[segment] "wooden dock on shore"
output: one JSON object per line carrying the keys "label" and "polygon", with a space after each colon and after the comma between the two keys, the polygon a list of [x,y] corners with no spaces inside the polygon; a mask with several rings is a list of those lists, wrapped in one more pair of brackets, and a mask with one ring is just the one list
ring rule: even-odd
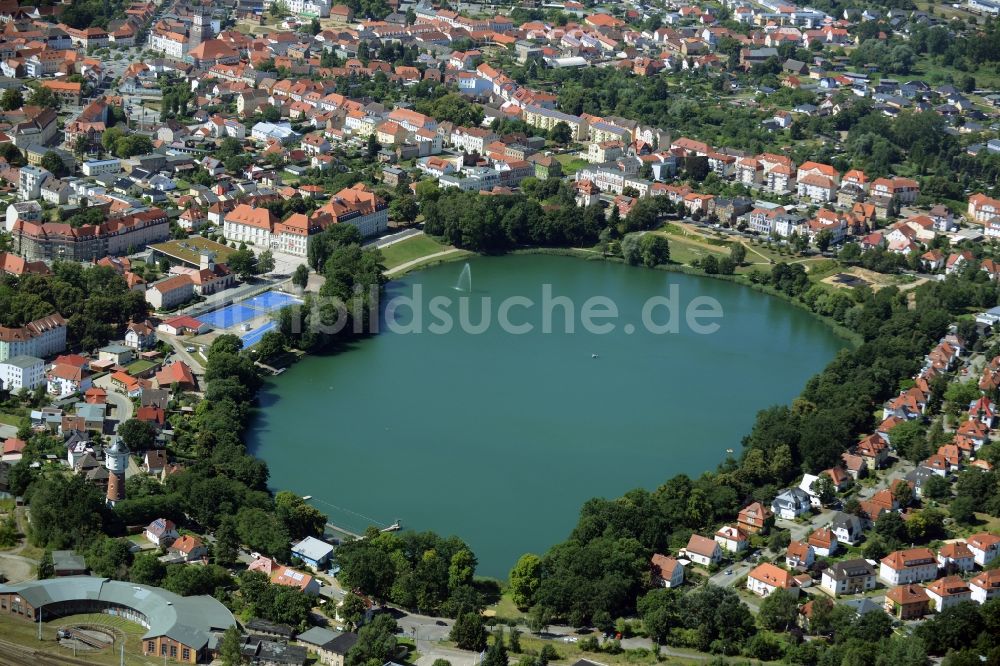
{"label": "wooden dock on shore", "polygon": [[[345,528],[327,522],[326,527],[332,531],[352,538],[358,540],[364,539],[365,535],[355,533]],[[397,520],[394,523],[384,528],[379,529],[380,532],[394,532],[402,529],[401,521]]]}

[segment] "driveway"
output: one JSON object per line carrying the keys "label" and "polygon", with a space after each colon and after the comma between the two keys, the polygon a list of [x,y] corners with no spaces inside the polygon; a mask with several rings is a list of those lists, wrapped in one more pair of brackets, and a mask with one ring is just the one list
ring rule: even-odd
{"label": "driveway", "polygon": [[0,552],[0,571],[7,579],[11,583],[16,583],[36,579],[36,573],[37,561],[18,555],[7,552]]}
{"label": "driveway", "polygon": [[893,465],[879,482],[873,486],[864,488],[858,493],[859,499],[865,500],[869,499],[877,492],[888,487],[897,480],[904,478],[910,472],[914,470],[915,466],[911,463],[903,460],[900,460]]}
{"label": "driveway", "polygon": [[419,641],[439,641],[448,639],[453,622],[451,619],[445,619],[416,614],[405,613],[396,620],[402,630],[404,635],[411,637]]}
{"label": "driveway", "polygon": [[130,398],[119,392],[117,388],[112,384],[110,375],[106,375],[95,380],[94,384],[99,387],[107,390],[107,401],[113,408],[113,414],[110,415],[121,424],[133,417],[134,411],[134,406]]}
{"label": "driveway", "polygon": [[192,372],[196,375],[203,376],[205,372],[204,368],[199,360],[186,350],[186,342],[175,336],[159,331],[156,333],[158,340],[164,341],[172,346],[177,357],[191,368]]}
{"label": "driveway", "polygon": [[778,518],[775,522],[776,527],[789,530],[792,540],[805,540],[811,532],[818,528],[826,526],[832,522],[835,511],[828,509],[822,511],[816,515],[811,517],[807,523],[803,523]]}

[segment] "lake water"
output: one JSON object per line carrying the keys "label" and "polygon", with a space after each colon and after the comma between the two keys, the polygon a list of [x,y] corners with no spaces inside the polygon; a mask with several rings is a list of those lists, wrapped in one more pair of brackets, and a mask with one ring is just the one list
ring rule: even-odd
{"label": "lake water", "polygon": [[[634,487],[654,488],[680,471],[695,476],[716,466],[750,429],[758,409],[790,401],[845,343],[820,321],[788,303],[725,281],[564,257],[531,255],[473,259],[469,264],[470,292],[456,290],[464,265],[449,264],[410,274],[388,286],[386,299],[421,293],[423,333],[382,332],[337,355],[305,359],[267,385],[250,437],[250,449],[269,463],[272,487],[311,496],[334,524],[360,532],[369,524],[402,521],[405,527],[461,536],[476,551],[480,574],[504,577],[521,553],[540,552],[568,536],[583,502],[594,496],[615,497]],[[673,287],[681,322],[677,333],[655,333],[642,324],[642,311],[650,298],[669,296]],[[618,319],[592,319],[615,328],[610,334],[584,331],[581,318],[582,305],[593,296],[608,296],[618,308]],[[683,308],[702,295],[718,301],[723,317],[697,320],[694,325],[718,324],[715,334],[696,334],[684,321]],[[568,296],[575,309],[574,333],[565,333],[565,307],[549,307],[552,332],[542,332],[544,284],[551,285],[551,297]],[[490,298],[493,324],[480,334],[461,331],[457,298],[469,298],[469,321],[479,323],[482,298]],[[428,302],[437,295],[454,301],[446,311],[457,324],[449,334],[433,334],[426,329],[442,321],[431,313]],[[496,322],[503,299],[515,296],[531,298],[534,308],[519,300],[506,310],[513,325],[533,324],[534,330],[524,334],[505,332]],[[653,324],[666,323],[666,305],[650,310]],[[398,322],[416,324],[410,309],[396,308]]]}

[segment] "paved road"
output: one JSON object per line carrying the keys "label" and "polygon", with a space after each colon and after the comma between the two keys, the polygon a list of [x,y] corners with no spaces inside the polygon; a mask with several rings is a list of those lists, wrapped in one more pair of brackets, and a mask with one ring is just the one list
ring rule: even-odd
{"label": "paved road", "polygon": [[10,553],[0,553],[0,571],[6,576],[10,583],[15,583],[30,580],[34,580],[36,577],[35,571],[39,561]]}
{"label": "paved road", "polygon": [[[737,563],[721,571],[710,577],[709,582],[714,585],[721,587],[730,587],[740,578],[747,575],[751,569],[755,566],[755,562],[751,561]],[[733,572],[729,575],[727,571]]]}
{"label": "paved road", "polygon": [[114,408],[113,416],[120,424],[132,418],[134,411],[134,406],[131,400],[125,395],[119,392],[117,388],[112,384],[110,375],[105,375],[94,382],[95,385],[106,390],[108,403]]}
{"label": "paved road", "polygon": [[871,487],[862,488],[858,494],[859,498],[863,500],[869,499],[878,491],[887,488],[898,479],[902,479],[905,475],[914,470],[915,466],[907,461],[899,460],[878,483]]}
{"label": "paved road", "polygon": [[171,345],[179,359],[188,365],[194,374],[202,376],[205,374],[204,368],[199,360],[186,350],[187,343],[183,340],[175,336],[160,331],[156,331],[156,335],[158,340],[164,341]]}

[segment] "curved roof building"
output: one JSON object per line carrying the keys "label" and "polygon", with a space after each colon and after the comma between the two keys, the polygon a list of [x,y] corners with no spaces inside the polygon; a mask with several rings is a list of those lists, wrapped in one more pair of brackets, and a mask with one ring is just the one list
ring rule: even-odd
{"label": "curved roof building", "polygon": [[221,631],[237,623],[232,614],[221,602],[210,596],[183,597],[161,588],[90,576],[72,576],[0,586],[0,613],[19,616],[31,621],[44,620],[60,616],[98,612],[119,616],[143,626],[148,630],[142,638],[144,653],[194,663],[208,659],[214,650]]}

